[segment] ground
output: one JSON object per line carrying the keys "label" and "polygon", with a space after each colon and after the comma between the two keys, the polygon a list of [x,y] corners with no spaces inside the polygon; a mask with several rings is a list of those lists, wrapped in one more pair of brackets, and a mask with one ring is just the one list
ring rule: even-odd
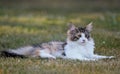
{"label": "ground", "polygon": [[19,0],[21,1],[15,0],[1,0],[0,5],[0,50],[14,49],[23,46],[30,45],[38,43],[53,41],[55,40],[60,41],[65,41],[66,39],[66,33],[68,28],[67,23],[71,22],[75,23],[76,26],[84,26],[91,22],[93,22],[93,29],[92,34],[91,34],[95,41],[95,53],[103,55],[111,55],[116,57],[113,59],[106,59],[97,61],[93,61],[87,62],[75,60],[67,60],[59,59],[59,58],[55,60],[50,59],[30,58],[20,59],[22,58],[6,58],[0,57],[0,74],[53,74],[119,74],[120,72],[120,19],[120,8],[119,1],[117,0],[99,0],[101,1],[95,0],[80,0],[82,1],[76,0],[72,1],[72,0],[41,0],[34,0],[36,1],[30,0]]}

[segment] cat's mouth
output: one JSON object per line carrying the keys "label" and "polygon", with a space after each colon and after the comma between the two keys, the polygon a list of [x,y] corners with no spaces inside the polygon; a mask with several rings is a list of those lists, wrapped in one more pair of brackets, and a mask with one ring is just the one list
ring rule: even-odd
{"label": "cat's mouth", "polygon": [[89,42],[87,40],[83,40],[79,42],[79,44],[84,45],[85,45]]}
{"label": "cat's mouth", "polygon": [[82,40],[82,43],[86,43],[86,41],[84,40]]}
{"label": "cat's mouth", "polygon": [[87,42],[84,40],[83,40],[78,43],[84,44]]}
{"label": "cat's mouth", "polygon": [[77,42],[82,45],[87,43],[84,41],[82,42]]}
{"label": "cat's mouth", "polygon": [[85,42],[80,42],[83,43],[87,43]]}

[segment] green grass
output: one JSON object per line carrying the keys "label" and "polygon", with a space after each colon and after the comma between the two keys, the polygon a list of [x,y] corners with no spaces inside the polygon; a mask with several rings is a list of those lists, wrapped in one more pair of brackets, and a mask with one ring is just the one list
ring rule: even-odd
{"label": "green grass", "polygon": [[19,1],[15,1],[13,0],[9,1],[5,0],[1,0],[0,5],[0,50],[4,50],[12,48],[17,48],[23,46],[39,43],[53,41],[55,40],[60,41],[65,41],[66,39],[66,33],[68,28],[67,25],[68,22],[72,22],[76,24],[76,26],[84,26],[92,21],[93,23],[94,28],[92,34],[93,39],[94,37],[95,43],[95,53],[97,53],[103,55],[112,55],[116,57],[115,59],[106,59],[98,61],[92,62],[84,62],[76,60],[65,60],[61,59],[53,60],[48,59],[32,58],[21,59],[19,58],[6,58],[0,57],[0,74],[119,74],[120,72],[120,19],[120,8],[119,1],[115,0],[111,0],[111,1],[107,0],[93,1],[85,0],[81,1],[75,0],[74,1],[70,0],[51,0],[54,2],[51,2],[47,0],[23,1],[25,0]]}

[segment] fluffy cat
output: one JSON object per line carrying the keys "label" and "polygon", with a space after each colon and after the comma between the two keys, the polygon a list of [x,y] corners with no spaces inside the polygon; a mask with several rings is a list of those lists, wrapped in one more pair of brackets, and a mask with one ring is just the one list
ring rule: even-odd
{"label": "fluffy cat", "polygon": [[95,54],[94,53],[94,43],[95,45],[94,41],[91,36],[90,33],[92,30],[92,26],[93,28],[92,23],[89,24],[85,27],[74,27],[76,26],[71,23],[70,24],[70,27],[67,33],[67,44],[64,49],[65,49],[66,58],[70,59],[85,60],[89,60],[87,61],[92,60],[96,60],[106,58],[111,58],[114,56],[103,56]]}
{"label": "fluffy cat", "polygon": [[20,58],[29,57],[36,57],[47,58],[51,58],[56,59],[57,57],[66,59],[70,59],[85,60],[96,60],[106,58],[111,58],[114,56],[102,56],[95,54],[94,53],[94,42],[90,35],[90,33],[92,29],[92,23],[89,24],[85,27],[75,27],[71,22],[70,27],[67,33],[67,41],[65,42],[52,41],[52,42],[45,43],[34,45],[22,47],[17,49],[13,49],[5,50],[1,51],[0,55],[2,56],[9,57],[22,57]]}

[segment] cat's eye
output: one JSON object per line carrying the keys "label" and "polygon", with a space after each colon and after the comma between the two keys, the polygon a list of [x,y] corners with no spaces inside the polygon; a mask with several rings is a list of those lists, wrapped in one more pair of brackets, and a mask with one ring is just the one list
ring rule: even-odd
{"label": "cat's eye", "polygon": [[88,37],[88,35],[85,35],[85,37]]}
{"label": "cat's eye", "polygon": [[86,38],[89,38],[89,35],[85,35]]}
{"label": "cat's eye", "polygon": [[76,41],[79,39],[78,37],[74,37],[73,40]]}
{"label": "cat's eye", "polygon": [[77,35],[80,37],[81,37],[81,35]]}

